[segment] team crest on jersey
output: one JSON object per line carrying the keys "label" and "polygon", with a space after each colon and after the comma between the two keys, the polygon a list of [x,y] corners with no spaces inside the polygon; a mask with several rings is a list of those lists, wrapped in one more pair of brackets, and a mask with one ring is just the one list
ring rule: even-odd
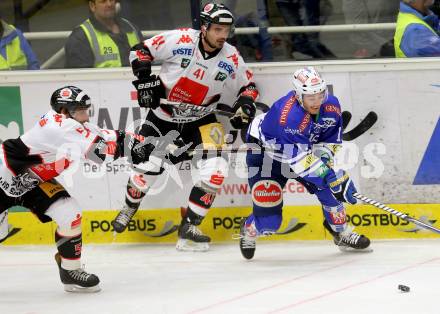
{"label": "team crest on jersey", "polygon": [[190,63],[191,60],[186,58],[183,58],[181,62],[181,68],[187,68]]}
{"label": "team crest on jersey", "polygon": [[226,74],[222,72],[218,72],[215,78],[216,81],[221,81],[221,82],[225,80],[227,78],[227,74]]}

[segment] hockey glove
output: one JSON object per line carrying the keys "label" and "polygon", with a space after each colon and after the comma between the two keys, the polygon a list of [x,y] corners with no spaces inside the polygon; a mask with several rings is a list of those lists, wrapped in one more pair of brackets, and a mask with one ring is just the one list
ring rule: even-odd
{"label": "hockey glove", "polygon": [[145,78],[136,80],[132,82],[136,89],[137,93],[138,103],[140,107],[155,109],[160,105],[160,99],[165,97],[165,89],[161,81],[157,75],[151,75]]}
{"label": "hockey glove", "polygon": [[130,134],[126,133],[126,140],[128,140],[128,149],[130,152],[127,157],[128,162],[135,165],[148,161],[149,157],[155,148],[153,144],[148,142],[143,136],[134,134]]}
{"label": "hockey glove", "polygon": [[242,129],[248,126],[250,122],[254,117],[256,112],[256,107],[254,101],[251,97],[241,95],[235,102],[233,106],[234,116],[230,118],[230,122],[232,126],[236,129]]}
{"label": "hockey glove", "polygon": [[325,181],[331,190],[336,199],[342,202],[346,202],[352,204],[357,204],[357,199],[353,195],[357,190],[349,176],[344,170],[340,170],[335,173],[331,168],[325,178]]}

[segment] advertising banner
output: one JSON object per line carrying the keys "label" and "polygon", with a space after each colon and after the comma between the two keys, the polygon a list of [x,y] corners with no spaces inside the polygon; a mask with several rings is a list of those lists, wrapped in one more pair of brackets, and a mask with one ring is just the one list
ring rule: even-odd
{"label": "advertising banner", "polygon": [[[333,66],[329,72],[325,66],[318,67],[329,85],[330,92],[339,98],[343,111],[351,113],[351,119],[344,133],[355,132],[372,111],[377,115],[377,122],[365,129],[352,139],[344,142],[344,147],[337,157],[336,164],[349,172],[359,190],[364,194],[383,203],[400,204],[440,204],[440,105],[440,81],[437,70],[398,69],[371,70],[344,70]],[[137,105],[136,94],[126,69],[119,72],[112,71],[112,75],[100,74],[87,75],[58,73],[54,78],[50,75],[17,77],[16,82],[0,83],[0,141],[17,136],[32,127],[50,107],[50,96],[55,89],[65,85],[75,85],[85,90],[91,97],[94,109],[91,121],[103,128],[134,130],[134,123],[145,119],[146,111]],[[87,236],[93,242],[100,242],[100,236],[93,236],[101,232],[105,242],[113,242],[106,221],[115,217],[115,211],[122,206],[130,168],[123,158],[115,162],[101,165],[87,161],[67,170],[58,179],[88,213],[84,216],[89,232]],[[197,178],[196,164],[186,161],[165,172],[155,185],[154,193],[145,197],[141,205],[142,216],[138,213],[136,218],[145,217],[140,228],[142,232],[159,232],[168,219],[175,225],[178,220],[178,208],[187,204],[189,191]],[[252,204],[247,178],[245,155],[241,153],[230,155],[230,173],[215,199],[214,207],[223,208],[218,217],[237,227],[236,218],[245,213],[239,208],[248,208]],[[270,67],[254,67],[255,80],[260,91],[259,101],[269,106],[292,89],[291,77],[297,66],[291,64],[278,72]],[[284,205],[299,208],[315,207],[319,204],[314,195],[309,195],[302,185],[293,180],[288,182],[284,190]],[[242,131],[232,130],[226,117],[218,117],[224,123],[231,146],[236,147],[242,144]],[[367,212],[352,217],[354,225],[359,222],[360,231],[368,221],[385,222],[384,214],[378,218]],[[138,237],[130,238],[128,231],[126,236],[120,236],[116,242],[145,242]],[[233,104],[234,95],[225,93],[219,102]],[[421,206],[417,214],[428,217],[432,212],[423,212],[427,207]],[[211,227],[215,239],[224,239],[223,235],[216,236],[213,219]],[[305,239],[323,238],[315,234],[300,236]],[[373,227],[380,238],[383,225]],[[320,213],[312,223],[321,224]],[[393,226],[396,222],[390,215],[389,222]],[[397,235],[386,231],[386,235]],[[152,222],[147,219],[159,219]]]}

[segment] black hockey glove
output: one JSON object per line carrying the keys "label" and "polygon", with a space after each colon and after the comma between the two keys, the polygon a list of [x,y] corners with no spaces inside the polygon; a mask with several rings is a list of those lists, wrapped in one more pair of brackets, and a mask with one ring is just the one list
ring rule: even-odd
{"label": "black hockey glove", "polygon": [[160,105],[160,99],[165,97],[165,89],[161,81],[157,75],[151,75],[145,78],[136,80],[132,82],[135,87],[137,91],[138,103],[140,107],[155,109]]}
{"label": "black hockey glove", "polygon": [[155,148],[155,146],[153,143],[149,143],[143,136],[134,134],[126,134],[126,141],[129,141],[127,146],[130,153],[126,156],[129,163],[136,165],[148,161],[149,157]]}
{"label": "black hockey glove", "polygon": [[251,97],[241,95],[234,103],[233,108],[234,116],[230,118],[230,122],[232,126],[236,129],[242,129],[248,126],[250,122],[254,117],[256,112],[256,107],[254,101]]}

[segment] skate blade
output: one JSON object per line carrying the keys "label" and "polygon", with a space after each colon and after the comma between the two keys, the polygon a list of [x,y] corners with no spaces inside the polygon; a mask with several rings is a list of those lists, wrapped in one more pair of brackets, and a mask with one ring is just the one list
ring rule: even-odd
{"label": "skate blade", "polygon": [[95,293],[101,291],[101,289],[99,285],[98,285],[91,287],[83,287],[73,284],[66,284],[64,285],[64,289],[66,292],[77,293]]}
{"label": "skate blade", "polygon": [[176,250],[180,251],[193,252],[205,252],[209,250],[209,244],[205,242],[203,243],[197,243],[189,240],[183,239],[179,239],[176,245]]}
{"label": "skate blade", "polygon": [[369,253],[373,252],[373,249],[369,247],[368,247],[364,249],[355,249],[350,247],[342,246],[338,246],[338,247],[341,252],[348,253]]}

